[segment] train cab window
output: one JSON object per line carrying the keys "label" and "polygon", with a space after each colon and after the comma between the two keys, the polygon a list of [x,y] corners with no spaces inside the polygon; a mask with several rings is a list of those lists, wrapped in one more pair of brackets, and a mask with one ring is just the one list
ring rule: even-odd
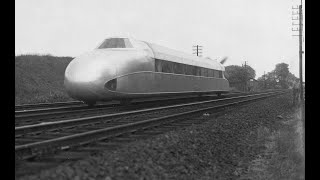
{"label": "train cab window", "polygon": [[219,71],[219,78],[223,78],[223,76],[222,71]]}
{"label": "train cab window", "polygon": [[111,39],[106,39],[98,48],[98,49],[113,48],[133,48],[132,44],[131,43],[128,38],[109,38]]}

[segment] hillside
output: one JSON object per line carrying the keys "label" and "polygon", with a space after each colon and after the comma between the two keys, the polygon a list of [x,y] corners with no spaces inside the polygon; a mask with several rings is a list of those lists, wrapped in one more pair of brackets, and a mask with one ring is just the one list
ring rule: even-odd
{"label": "hillside", "polygon": [[70,61],[74,58],[70,57],[58,57],[47,55],[21,55],[15,57],[15,105],[22,104],[36,103],[47,102],[52,102],[72,100],[66,93],[63,85],[64,75],[65,70]]}

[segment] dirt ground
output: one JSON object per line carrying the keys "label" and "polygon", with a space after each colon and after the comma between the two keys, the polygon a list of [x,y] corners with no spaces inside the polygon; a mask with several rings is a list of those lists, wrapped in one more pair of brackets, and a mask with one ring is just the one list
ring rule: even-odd
{"label": "dirt ground", "polygon": [[75,162],[63,164],[55,168],[43,171],[34,175],[22,177],[19,179],[99,179],[103,180],[124,179],[198,179],[204,180],[219,179],[304,179],[304,127],[301,119],[301,110],[292,106],[292,95],[283,95],[254,103],[247,106],[228,111],[223,115],[216,117],[210,111],[195,119],[199,121],[209,120],[201,124],[178,129],[146,139],[126,144],[120,149],[113,151],[105,151],[82,160]]}

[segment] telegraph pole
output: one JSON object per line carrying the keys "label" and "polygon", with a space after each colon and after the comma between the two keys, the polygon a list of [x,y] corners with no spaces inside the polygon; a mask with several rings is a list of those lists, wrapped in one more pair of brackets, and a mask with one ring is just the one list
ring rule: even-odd
{"label": "telegraph pole", "polygon": [[302,42],[303,34],[302,36],[303,28],[303,21],[302,4],[302,0],[301,1],[301,5],[297,8],[292,7],[292,9],[298,9],[299,11],[298,13],[294,13],[293,11],[292,15],[298,15],[298,17],[294,18],[291,19],[294,20],[299,20],[299,24],[296,24],[292,23],[292,25],[297,25],[300,27],[295,29],[292,28],[292,31],[299,31],[299,35],[292,35],[295,36],[299,36],[299,66],[300,84],[300,98],[302,103],[304,101],[303,92],[303,85],[302,66],[302,54],[304,53],[302,49]]}
{"label": "telegraph pole", "polygon": [[266,89],[266,83],[265,80],[266,82],[266,77],[265,72],[264,70],[264,89]]}
{"label": "telegraph pole", "polygon": [[195,45],[197,46],[193,46],[193,48],[197,48],[192,50],[196,52],[193,52],[193,54],[197,54],[196,55],[201,57],[201,56],[202,51],[201,53],[202,49],[200,49],[204,46]]}
{"label": "telegraph pole", "polygon": [[246,62],[248,61],[245,61],[245,65],[244,65],[246,73],[245,78],[245,92],[247,92],[247,74],[248,74],[246,66],[247,65]]}

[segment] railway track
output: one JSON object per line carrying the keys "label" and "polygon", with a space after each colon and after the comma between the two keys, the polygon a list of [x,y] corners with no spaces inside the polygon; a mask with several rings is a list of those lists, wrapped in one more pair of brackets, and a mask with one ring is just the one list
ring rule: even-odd
{"label": "railway track", "polygon": [[18,127],[15,128],[15,153],[22,159],[26,159],[35,157],[45,151],[49,146],[51,150],[67,149],[74,146],[86,144],[91,142],[116,136],[125,133],[138,131],[140,128],[144,129],[156,126],[163,123],[167,123],[182,116],[189,115],[213,109],[225,108],[230,106],[276,95],[284,92],[271,92],[267,93],[257,94],[221,99],[175,105],[125,112],[84,118],[80,118],[41,124]]}
{"label": "railway track", "polygon": [[58,107],[59,107],[75,105],[83,105],[83,102],[79,101],[68,101],[66,102],[47,103],[32,104],[28,104],[16,105],[15,107],[15,111],[20,111],[32,109],[51,108]]}
{"label": "railway track", "polygon": [[140,138],[144,139],[157,134],[179,127],[188,126],[192,124],[202,123],[204,121],[195,121],[193,117],[200,116],[210,113],[211,117],[215,114],[224,113],[231,110],[238,105],[244,104],[285,93],[289,91],[280,91],[276,92],[271,92],[219,99],[175,105],[118,113],[85,118],[71,119],[67,121],[61,121],[52,123],[18,127],[15,128],[15,141],[16,173],[21,175],[28,173],[55,166],[63,162],[81,159],[93,153],[103,150],[111,150],[119,147],[126,143]]}
{"label": "railway track", "polygon": [[202,100],[215,99],[238,96],[249,93],[231,93],[231,94],[220,96],[222,97],[214,96],[207,96],[199,97],[195,96],[170,98],[170,99],[146,100],[135,101],[131,105],[125,106],[118,103],[101,104],[94,107],[81,106],[61,107],[43,109],[39,109],[23,111],[16,111],[15,116],[15,126],[21,126],[34,124],[48,122],[65,119],[77,117],[86,117],[95,115],[100,114],[112,113],[125,111],[132,110],[154,107],[177,104],[182,103],[189,102],[193,102]]}
{"label": "railway track", "polygon": [[[15,105],[15,113],[17,114],[22,113],[20,114],[33,112],[40,111],[45,111],[56,110],[73,107],[87,107],[87,105],[80,101],[69,101],[65,102],[61,102],[49,103],[29,104]],[[120,104],[117,102],[104,102],[97,105],[107,105],[107,104],[111,105]],[[243,94],[243,92],[240,92],[234,91],[230,93],[228,94]],[[162,100],[158,98],[157,98],[154,100]],[[171,98],[168,99],[175,99],[175,97]]]}

